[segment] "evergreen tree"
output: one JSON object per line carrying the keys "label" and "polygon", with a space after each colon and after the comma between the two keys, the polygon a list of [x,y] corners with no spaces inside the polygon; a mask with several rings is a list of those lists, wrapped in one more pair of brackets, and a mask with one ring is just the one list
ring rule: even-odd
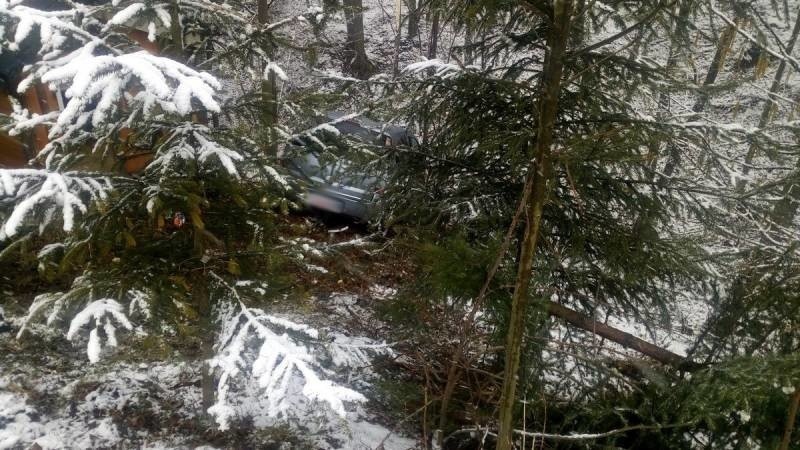
{"label": "evergreen tree", "polygon": [[[559,46],[548,40],[562,2],[523,2],[521,5],[493,1],[476,9],[470,1],[447,5],[452,16],[471,23],[487,35],[479,52],[487,61],[468,67],[429,60],[409,67],[409,119],[426,126],[428,145],[421,149],[424,158],[399,152],[400,163],[394,166],[394,189],[384,196],[389,213],[435,232],[436,237],[459,230],[478,248],[486,245],[487,235],[502,241],[505,229],[518,250],[506,255],[499,245],[498,265],[485,266],[485,283],[464,297],[475,304],[467,306],[466,323],[474,318],[476,308],[490,314],[498,342],[507,333],[504,382],[514,384],[515,319],[529,327],[520,378],[529,399],[543,392],[559,402],[571,397],[568,385],[586,394],[558,413],[567,411],[576,427],[567,427],[568,432],[593,432],[598,427],[684,425],[675,429],[676,436],[690,429],[694,437],[707,427],[735,426],[728,418],[734,408],[707,405],[714,419],[691,410],[697,404],[688,392],[726,388],[720,378],[693,375],[690,382],[680,376],[685,370],[712,374],[717,369],[703,367],[735,367],[747,384],[748,366],[765,368],[777,385],[796,348],[788,345],[785,356],[766,351],[757,358],[738,361],[734,348],[742,348],[740,342],[708,358],[650,351],[630,340],[630,334],[611,331],[591,318],[612,318],[616,323],[632,320],[646,325],[655,339],[658,329],[671,328],[682,320],[677,305],[706,303],[727,317],[734,309],[715,303],[729,288],[737,264],[750,264],[725,243],[732,231],[762,248],[766,192],[789,187],[760,165],[759,174],[766,176],[751,194],[737,194],[737,178],[751,165],[743,141],[767,154],[796,158],[791,123],[739,125],[737,112],[720,105],[732,96],[763,98],[764,66],[744,85],[730,82],[719,72],[727,70],[724,56],[711,57],[732,43],[719,43],[708,33],[707,20],[731,27],[748,45],[791,66],[790,33],[779,32],[765,18],[757,25],[758,39],[736,25],[742,6],[759,18],[775,12],[765,3],[735,6],[732,11],[693,1],[675,3],[639,2],[634,6],[616,2],[607,9],[591,2],[576,2],[569,37],[557,40],[566,45],[562,85],[554,126],[552,157],[536,154],[536,159],[528,151],[545,142],[547,117],[537,108],[547,97],[548,56]],[[775,300],[776,287],[794,289],[784,269],[797,261],[791,237],[782,233],[776,255],[783,259],[759,259],[757,265],[769,272],[757,278],[766,284],[743,287],[749,294],[771,299],[767,303],[776,322],[762,331],[776,339],[796,342],[792,332],[778,331],[777,322],[793,317],[794,300]],[[656,401],[666,395],[684,403],[656,417],[639,410],[634,416],[609,421],[610,409],[637,397],[630,392],[644,379],[682,386],[686,395],[653,390],[635,402]],[[668,368],[599,360],[586,346],[593,331],[666,364]],[[519,305],[529,275],[533,309],[565,320],[584,331],[568,331],[566,339],[584,359],[553,357],[553,335],[562,335],[558,323],[537,318],[537,313]],[[473,360],[467,356],[479,351],[465,336],[452,346],[450,368]],[[543,203],[536,256],[528,269],[533,205]],[[552,163],[548,202],[532,193],[531,177],[547,179],[546,163]],[[747,316],[728,327],[748,339],[763,335]],[[501,403],[500,445],[509,446],[508,404]],[[703,60],[713,76],[691,78],[691,64]],[[448,401],[461,370],[450,370],[442,400]],[[788,397],[775,386],[764,389],[782,400],[778,409],[787,412]],[[567,371],[582,374],[574,383],[551,381]],[[773,427],[758,431],[760,443],[781,435]],[[515,300],[510,312],[499,291]],[[744,396],[738,404],[756,401],[757,395]],[[729,392],[743,394],[739,384],[728,386]],[[698,47],[693,39],[709,40],[710,46]],[[624,442],[625,432],[605,442]],[[526,222],[526,238],[515,225]],[[700,340],[721,336],[712,330]],[[732,438],[744,443],[745,432]],[[762,415],[760,425],[775,418]],[[507,288],[516,279],[515,295]]]}
{"label": "evergreen tree", "polygon": [[[263,152],[264,144],[275,147],[277,135],[289,135],[275,120],[263,122],[265,132],[254,139],[244,129],[265,108],[275,108],[275,97],[247,103],[265,79],[272,84],[286,75],[268,56],[281,39],[276,35],[281,25],[306,18],[291,17],[271,23],[255,22],[235,4],[206,1],[161,3],[126,1],[92,5],[66,0],[43,11],[17,2],[0,1],[1,52],[24,57],[34,56],[16,90],[20,94],[35,82],[65,93],[64,109],[39,115],[30,112],[12,97],[15,107],[8,129],[19,134],[40,124],[48,125],[50,141],[27,169],[0,169],[3,256],[22,251],[21,243],[32,240],[45,243],[37,257],[42,277],[66,281],[65,291],[41,293],[32,303],[19,339],[42,317],[53,328],[68,322],[67,340],[83,340],[88,327],[87,353],[89,361],[96,364],[103,353],[119,344],[118,329],[139,333],[172,330],[199,342],[201,354],[209,364],[203,375],[203,406],[225,429],[235,411],[227,404],[232,378],[250,369],[275,404],[273,415],[287,410],[286,382],[291,379],[305,380],[304,397],[329,403],[339,414],[345,414],[342,401],[363,400],[357,393],[319,378],[307,348],[270,329],[285,330],[307,340],[318,338],[313,330],[248,306],[235,281],[240,277],[268,277],[279,272],[273,227],[276,206],[286,202],[289,184],[274,166],[276,154]],[[243,97],[237,98],[214,75],[192,68],[199,66],[220,72],[235,65],[252,69]],[[158,43],[165,57],[146,52],[135,39],[138,28],[147,29],[147,41]],[[138,173],[123,171],[126,158],[140,155],[149,160]],[[261,357],[252,359],[252,341],[261,342]],[[219,322],[225,331],[217,336]]]}

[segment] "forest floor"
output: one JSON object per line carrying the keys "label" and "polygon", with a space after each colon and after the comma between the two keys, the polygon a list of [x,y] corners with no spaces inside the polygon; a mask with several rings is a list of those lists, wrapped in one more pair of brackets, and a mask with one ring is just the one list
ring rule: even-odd
{"label": "forest floor", "polygon": [[[14,338],[23,317],[13,305],[6,308],[6,320],[12,328],[0,334],[0,448],[60,448],[180,448],[371,449],[402,450],[415,447],[417,441],[403,436],[401,429],[394,430],[400,412],[392,412],[377,386],[393,371],[392,357],[371,359],[359,353],[344,370],[339,365],[334,372],[344,384],[366,395],[368,402],[351,406],[343,419],[327,412],[318,404],[290,418],[275,419],[268,416],[266,401],[257,387],[244,389],[236,400],[242,417],[224,433],[201,410],[201,359],[195,346],[167,333],[165,338],[129,333],[121,347],[97,364],[89,365],[82,347],[68,342],[62,334],[42,325],[21,339]],[[343,338],[364,344],[380,344],[387,331],[373,313],[375,305],[394,293],[393,283],[403,275],[396,258],[380,263],[370,252],[380,251],[379,236],[356,224],[344,222],[325,224],[306,216],[290,216],[284,225],[284,240],[299,244],[300,253],[293,255],[296,279],[290,306],[277,305],[284,317],[309,323],[333,339]]]}
{"label": "forest floor", "polygon": [[[201,409],[201,358],[198,345],[169,330],[160,337],[128,333],[122,345],[97,364],[89,365],[83,347],[65,340],[63,330],[36,324],[22,339],[15,339],[29,300],[5,302],[5,316],[11,329],[0,333],[0,449],[13,448],[66,448],[182,448],[369,449],[402,450],[416,447],[419,430],[413,428],[417,418],[404,423],[407,413],[419,405],[404,404],[403,389],[409,375],[403,371],[403,357],[393,353],[344,355],[345,365],[327,363],[326,370],[341,383],[367,396],[367,403],[350,405],[346,417],[340,418],[317,404],[283,419],[271,418],[263,392],[256,386],[246,386],[238,392],[236,401],[240,418],[224,433]],[[401,240],[386,238],[383,232],[341,219],[322,220],[312,215],[290,215],[281,220],[279,240],[292,250],[288,259],[292,287],[278,298],[264,298],[262,306],[271,313],[315,327],[331,340],[342,339],[369,345],[380,345],[395,338],[393,330],[377,317],[378,312],[414,274],[413,255],[404,252]],[[693,338],[684,331],[700,325],[707,312],[690,303],[678,306],[685,312],[686,324],[678,329],[649,330],[634,321],[615,321],[612,325],[683,354]],[[566,329],[556,321],[551,332],[554,343]],[[413,384],[416,395],[423,388]]]}

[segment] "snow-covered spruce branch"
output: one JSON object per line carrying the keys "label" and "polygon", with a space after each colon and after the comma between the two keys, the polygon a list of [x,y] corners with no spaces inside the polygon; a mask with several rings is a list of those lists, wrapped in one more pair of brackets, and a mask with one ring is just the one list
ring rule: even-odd
{"label": "snow-covered spruce branch", "polygon": [[[102,298],[87,303],[71,320],[66,336],[69,341],[75,341],[79,336],[82,330],[88,325],[93,326],[88,335],[87,350],[87,357],[91,363],[99,362],[104,345],[112,348],[118,345],[115,322],[127,330],[133,330],[133,325],[126,314],[123,306],[116,300],[109,298]],[[91,279],[87,277],[78,277],[73,284],[73,289],[66,293],[59,292],[42,294],[36,297],[30,307],[17,334],[17,339],[21,338],[32,323],[41,317],[46,316],[45,322],[47,326],[54,326],[56,322],[70,307],[70,303],[79,299],[91,291]],[[149,314],[147,308],[142,308],[146,302],[146,295],[141,291],[131,291],[128,295],[131,299],[129,311],[132,315],[138,308]]]}
{"label": "snow-covered spruce branch", "polygon": [[[172,23],[171,15],[168,9],[171,5],[167,3],[153,4],[148,5],[142,2],[133,2],[116,12],[111,18],[107,20],[104,30],[105,32],[115,26],[128,25],[134,25],[138,22],[143,22],[148,24],[147,28],[149,32],[148,38],[151,42],[155,41],[157,27],[155,23],[160,23],[164,28],[169,29]],[[103,8],[98,8],[96,12],[102,12]]]}
{"label": "snow-covered spruce branch", "polygon": [[100,327],[104,331],[106,339],[106,345],[113,347],[117,347],[116,330],[111,320],[113,318],[121,325],[128,330],[132,330],[133,326],[124,313],[122,305],[112,299],[107,299],[96,300],[89,304],[79,313],[72,319],[67,335],[67,339],[71,341],[74,340],[80,329],[94,321],[94,328],[90,331],[87,349],[87,354],[91,363],[95,363],[99,361],[102,348],[102,344],[99,333]]}
{"label": "snow-covered spruce branch", "polygon": [[205,125],[199,124],[187,123],[182,125],[174,127],[169,135],[162,144],[157,147],[155,158],[148,166],[147,171],[164,175],[176,171],[175,165],[181,162],[193,162],[200,166],[204,166],[213,161],[218,162],[230,176],[239,177],[236,164],[244,159],[242,155],[219,144],[210,137],[210,130]]}
{"label": "snow-covered spruce branch", "polygon": [[361,248],[368,253],[370,252],[369,248],[375,246],[374,238],[378,237],[381,233],[374,233],[369,235],[345,241],[333,243],[321,243],[308,238],[295,238],[289,239],[282,237],[278,239],[283,243],[275,248],[278,249],[289,249],[289,255],[298,263],[307,269],[318,272],[327,273],[326,269],[309,263],[308,259],[322,260],[325,255],[335,254],[347,248]]}
{"label": "snow-covered spruce branch", "polygon": [[302,335],[307,339],[316,340],[319,332],[310,327],[268,314],[261,310],[245,306],[236,288],[212,272],[211,276],[232,293],[234,300],[226,314],[222,314],[223,326],[218,344],[217,354],[210,362],[210,366],[219,372],[216,403],[207,411],[215,416],[221,430],[227,429],[236,413],[228,398],[234,379],[246,371],[258,382],[268,400],[268,414],[272,416],[283,415],[292,405],[290,399],[293,387],[300,390],[300,394],[309,400],[327,403],[333,411],[341,416],[345,415],[344,402],[366,401],[364,395],[328,380],[321,379],[314,367],[319,365],[306,346],[299,343],[285,332],[280,334],[274,331],[275,327]]}
{"label": "snow-covered spruce branch", "polygon": [[[143,51],[126,54],[121,53],[108,46],[100,37],[94,36],[70,23],[77,11],[46,12],[0,1],[0,18],[9,18],[17,24],[12,37],[3,36],[4,45],[15,48],[31,37],[38,36],[41,60],[31,66],[26,77],[18,85],[18,92],[25,92],[36,79],[46,83],[53,89],[60,88],[69,100],[57,118],[52,117],[40,118],[25,111],[17,111],[13,116],[15,123],[11,133],[18,133],[45,120],[54,122],[49,133],[50,137],[78,135],[87,124],[97,127],[113,121],[110,117],[121,108],[123,97],[129,110],[142,110],[145,116],[161,113],[185,115],[198,108],[192,105],[195,99],[203,109],[215,112],[221,110],[213,95],[222,86],[213,76],[192,69],[171,59],[155,56]],[[75,46],[76,40],[83,45]]]}
{"label": "snow-covered spruce branch", "polygon": [[[196,71],[171,59],[155,56],[143,51],[122,55],[95,55],[92,45],[86,45],[54,63],[48,63],[39,67],[34,74],[53,87],[65,88],[64,93],[69,100],[50,132],[51,137],[69,133],[89,123],[95,126],[107,122],[109,115],[116,111],[123,96],[131,106],[141,105],[145,116],[151,116],[159,107],[162,112],[185,115],[196,109],[191,102],[196,98],[206,110],[217,112],[221,109],[214,97],[215,90],[222,87],[212,75]],[[142,88],[135,95],[128,94],[128,90],[135,85]]]}
{"label": "snow-covered spruce branch", "polygon": [[457,76],[465,69],[456,65],[444,62],[438,59],[431,59],[407,65],[403,70],[403,73],[409,75],[426,75],[428,70],[432,69],[435,77],[445,79]]}
{"label": "snow-covered spruce branch", "polygon": [[73,9],[54,11],[45,11],[23,5],[18,1],[0,0],[0,17],[5,17],[17,23],[14,35],[7,45],[13,51],[18,50],[23,41],[28,37],[36,26],[39,30],[41,47],[39,53],[46,56],[50,59],[54,59],[62,55],[64,45],[72,38],[83,44],[88,43],[105,47],[111,52],[119,55],[118,51],[106,45],[103,40],[84,30],[72,23],[78,16],[86,11],[85,5],[73,4]]}
{"label": "snow-covered spruce branch", "polygon": [[10,213],[0,231],[0,239],[15,236],[26,222],[38,212],[42,215],[37,219],[40,233],[59,216],[63,224],[62,229],[68,232],[74,230],[76,213],[85,213],[90,205],[105,200],[111,188],[111,180],[106,177],[70,172],[64,174],[38,169],[0,169],[0,206],[11,206]]}

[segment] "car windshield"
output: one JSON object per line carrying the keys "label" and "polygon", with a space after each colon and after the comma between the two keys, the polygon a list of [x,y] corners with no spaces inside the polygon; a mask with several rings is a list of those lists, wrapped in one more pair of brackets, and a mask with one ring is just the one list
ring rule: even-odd
{"label": "car windshield", "polygon": [[291,147],[290,165],[296,174],[314,183],[349,187],[364,190],[371,190],[383,184],[382,180],[386,177],[384,164],[375,164],[375,154],[381,155],[388,149],[403,145],[414,147],[418,145],[416,138],[403,127],[378,123],[362,117],[342,119],[346,116],[341,113],[330,113],[319,120],[319,124],[330,124],[336,131],[325,128],[311,137],[298,137],[292,140]]}

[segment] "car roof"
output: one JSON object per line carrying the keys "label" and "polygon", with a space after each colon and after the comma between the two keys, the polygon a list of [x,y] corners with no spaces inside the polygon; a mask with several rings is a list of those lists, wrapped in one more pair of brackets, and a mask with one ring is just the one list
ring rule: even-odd
{"label": "car roof", "polygon": [[[361,116],[342,120],[333,124],[342,134],[354,135],[366,140],[372,140],[381,135],[385,135],[391,138],[394,144],[408,144],[408,132],[406,128],[401,126],[381,123]],[[350,114],[339,111],[332,111],[325,114],[325,118],[330,121],[337,121]]]}

